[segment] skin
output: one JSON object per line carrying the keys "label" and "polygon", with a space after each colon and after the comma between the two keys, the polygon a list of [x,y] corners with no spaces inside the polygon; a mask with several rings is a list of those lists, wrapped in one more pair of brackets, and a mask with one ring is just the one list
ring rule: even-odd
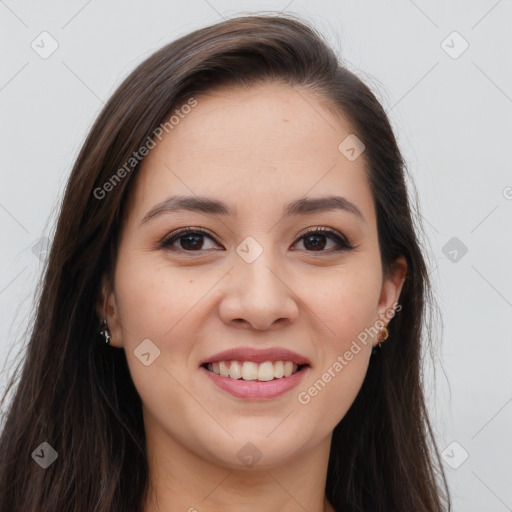
{"label": "skin", "polygon": [[[380,259],[375,211],[363,155],[351,162],[337,148],[352,131],[347,121],[328,110],[309,92],[274,83],[243,89],[222,89],[197,98],[199,104],[167,134],[145,158],[134,185],[122,233],[112,289],[98,303],[106,302],[106,316],[112,335],[111,345],[124,348],[133,381],[142,399],[151,488],[143,511],[260,511],[277,512],[334,510],[325,497],[325,483],[332,431],[350,407],[362,385],[377,336],[372,337],[308,404],[298,403],[297,394],[311,387],[351,345],[361,332],[374,325],[396,307],[406,272],[405,259],[399,258],[393,275],[384,280]],[[202,360],[222,350],[239,346],[288,348],[305,356],[313,363],[299,386],[272,400],[258,401],[235,398],[214,386],[198,367]],[[183,211],[158,215],[141,224],[143,217],[155,206],[174,194],[209,196],[237,209],[236,217]],[[311,213],[280,220],[285,204],[297,198],[341,195],[359,207],[364,219],[343,210]],[[308,229],[328,226],[350,240],[355,249],[335,252],[337,241],[319,235],[320,250],[301,236]],[[175,252],[157,246],[168,234],[189,226],[211,232],[191,246],[184,238],[174,241]],[[236,253],[236,247],[250,235],[263,247],[263,254],[249,264]],[[146,367],[133,353],[143,339],[149,339],[160,349],[160,356]],[[261,459],[251,468],[243,464],[236,454],[249,441],[261,452]]]}

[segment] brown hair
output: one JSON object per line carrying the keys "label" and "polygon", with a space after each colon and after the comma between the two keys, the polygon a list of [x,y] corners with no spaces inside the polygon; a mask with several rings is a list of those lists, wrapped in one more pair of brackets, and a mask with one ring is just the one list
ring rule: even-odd
{"label": "brown hair", "polygon": [[[347,512],[438,512],[450,509],[450,496],[423,395],[421,340],[432,345],[431,326],[425,315],[434,302],[425,262],[414,227],[404,177],[405,165],[384,110],[370,89],[341,63],[326,42],[311,26],[291,15],[254,15],[235,18],[189,33],[154,53],[130,74],[107,102],[87,137],[69,178],[39,293],[36,314],[21,371],[0,438],[0,512],[117,512],[140,511],[147,491],[148,476],[141,402],[131,378],[124,352],[105,345],[98,334],[99,324],[96,308],[103,276],[112,277],[127,197],[140,164],[136,161],[110,189],[105,200],[95,194],[134,154],[184,99],[224,85],[248,87],[262,81],[278,81],[313,92],[347,119],[366,147],[364,155],[376,209],[378,234],[384,273],[391,271],[395,258],[404,255],[409,266],[400,298],[401,310],[389,323],[390,337],[371,358],[365,381],[349,411],[333,431],[325,494],[336,510]],[[45,440],[58,452],[58,460],[43,471],[30,455]],[[16,382],[16,370],[2,401]]]}

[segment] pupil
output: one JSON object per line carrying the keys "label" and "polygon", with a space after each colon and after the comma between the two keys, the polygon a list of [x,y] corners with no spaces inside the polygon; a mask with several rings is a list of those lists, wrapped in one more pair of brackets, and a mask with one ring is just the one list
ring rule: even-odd
{"label": "pupil", "polygon": [[[182,237],[182,241],[185,240],[185,242],[181,244],[183,249],[187,249],[191,248],[193,249],[198,248],[198,245],[193,242],[190,244],[190,248],[185,246],[188,245],[190,240],[195,240],[197,243],[197,240],[203,235],[196,235],[192,234],[190,235],[186,235]],[[200,245],[199,243],[199,247],[200,249]]]}
{"label": "pupil", "polygon": [[[305,239],[308,241],[317,239],[320,237],[325,237],[325,235],[310,235]],[[318,241],[312,243],[313,248],[323,248],[325,244],[318,243]],[[305,245],[307,246],[308,244],[306,243]]]}

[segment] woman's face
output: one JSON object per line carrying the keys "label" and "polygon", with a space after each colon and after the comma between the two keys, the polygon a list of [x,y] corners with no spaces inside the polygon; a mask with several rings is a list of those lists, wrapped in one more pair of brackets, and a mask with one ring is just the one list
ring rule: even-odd
{"label": "woman's face", "polygon": [[[322,107],[310,93],[279,84],[266,84],[247,90],[225,89],[197,98],[197,105],[183,114],[144,159],[130,201],[120,243],[113,290],[109,297],[107,320],[112,332],[112,345],[124,348],[133,381],[142,399],[146,437],[223,467],[276,466],[321,446],[328,447],[331,432],[353,403],[365,376],[379,325],[387,325],[399,296],[405,274],[404,260],[394,276],[383,280],[374,207],[363,156],[348,124]],[[187,208],[177,208],[176,197],[188,196]],[[199,197],[205,209],[191,211]],[[194,232],[173,237],[178,231],[188,227]],[[314,231],[326,228],[333,234]]]}

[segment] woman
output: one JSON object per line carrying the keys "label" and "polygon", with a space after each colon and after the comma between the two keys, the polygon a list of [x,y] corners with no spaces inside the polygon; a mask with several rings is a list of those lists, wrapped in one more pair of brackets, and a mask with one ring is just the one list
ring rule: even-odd
{"label": "woman", "polygon": [[90,132],[69,178],[39,299],[37,314],[22,371],[2,432],[0,454],[0,510],[106,512],[182,510],[436,512],[449,509],[449,494],[427,413],[421,383],[421,342],[427,306],[432,302],[427,270],[413,224],[404,178],[404,163],[384,110],[369,89],[338,61],[319,33],[293,16],[248,16],[229,20],[191,33],[161,49],[136,68],[107,103]]}

